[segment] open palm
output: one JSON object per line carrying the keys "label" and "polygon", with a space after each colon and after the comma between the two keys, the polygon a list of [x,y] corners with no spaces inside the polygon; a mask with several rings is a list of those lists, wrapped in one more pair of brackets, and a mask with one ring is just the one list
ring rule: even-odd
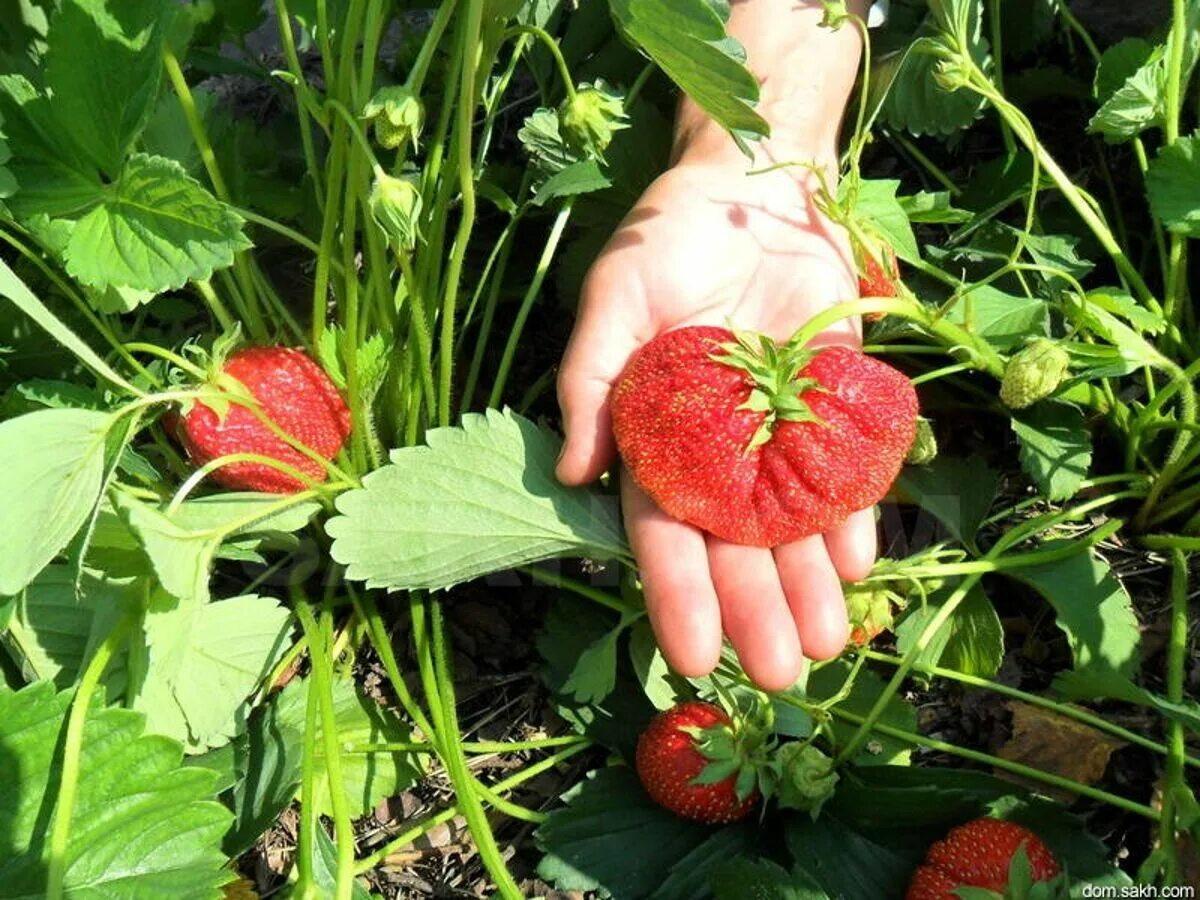
{"label": "open palm", "polygon": [[[616,455],[609,412],[609,391],[633,352],[661,332],[682,326],[731,324],[785,339],[817,312],[857,294],[852,261],[844,233],[821,215],[811,200],[816,177],[793,168],[755,176],[728,165],[677,165],[653,183],[602,252],[585,282],[579,317],[560,371],[559,394],[568,436],[557,474],[568,485],[592,481],[608,468]],[[641,570],[650,617],[665,657],[678,672],[691,677],[709,672],[719,659],[722,631],[730,638],[748,675],[765,690],[783,689],[797,679],[804,656],[820,660],[838,654],[847,640],[848,625],[840,581],[861,579],[871,567],[877,549],[872,511],[863,510],[832,531],[773,548],[733,545],[668,516],[623,472],[622,495],[628,534]],[[820,335],[819,342],[859,343],[855,322]]]}

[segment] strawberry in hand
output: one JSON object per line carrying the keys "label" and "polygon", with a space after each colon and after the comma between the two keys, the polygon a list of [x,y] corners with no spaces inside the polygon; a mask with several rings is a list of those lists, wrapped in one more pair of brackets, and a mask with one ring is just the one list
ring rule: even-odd
{"label": "strawberry in hand", "polygon": [[884,497],[899,471],[916,434],[917,398],[910,381],[897,370],[852,348],[840,346],[813,349],[790,342],[781,346],[765,336],[695,325],[666,332],[637,351],[615,387],[612,403],[613,426],[618,448],[634,479],[665,512],[732,543],[769,548],[824,532]]}
{"label": "strawberry in hand", "polygon": [[[350,412],[334,384],[320,366],[300,350],[282,347],[249,347],[216,364],[213,383],[229,390],[229,408],[218,410],[197,401],[178,418],[176,430],[191,460],[199,466],[231,454],[253,454],[275,460],[299,471],[314,482],[326,481],[326,469],[316,460],[291,445],[264,423],[260,415],[269,418],[279,430],[329,461],[340,452],[350,432]],[[297,493],[309,485],[267,462],[237,461],[213,470],[212,480],[231,490],[277,493]],[[237,399],[246,393],[257,405],[258,413]]]}

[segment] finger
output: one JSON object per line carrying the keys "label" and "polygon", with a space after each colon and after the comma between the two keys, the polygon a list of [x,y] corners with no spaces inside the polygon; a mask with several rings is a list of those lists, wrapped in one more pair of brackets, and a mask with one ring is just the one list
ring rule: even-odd
{"label": "finger", "polygon": [[584,284],[579,315],[565,353],[558,377],[558,398],[563,415],[566,440],[556,470],[558,478],[565,484],[580,484],[594,480],[608,468],[615,455],[608,395],[630,356],[647,339],[648,323],[641,291],[627,274],[628,266],[602,261],[594,266]]}
{"label": "finger", "polygon": [[840,579],[847,582],[857,582],[867,577],[875,562],[877,554],[877,532],[874,507],[870,507],[851,514],[843,523],[825,534],[824,539],[828,554]]}
{"label": "finger", "polygon": [[815,535],[775,548],[774,557],[785,595],[806,656],[815,660],[829,659],[839,654],[848,640],[850,631],[844,597],[838,577],[822,537]]}
{"label": "finger", "polygon": [[771,551],[765,548],[736,545],[710,535],[707,539],[709,564],[720,605],[724,629],[737,652],[744,671],[754,682],[767,691],[783,690],[791,686],[799,676],[802,664],[801,643],[784,595]]}
{"label": "finger", "polygon": [[685,677],[699,677],[712,671],[719,660],[721,648],[721,614],[709,569],[708,556],[703,534],[694,528],[667,515],[639,488],[627,472],[622,472],[622,499],[628,536],[640,568],[649,617],[661,651],[671,668]]}

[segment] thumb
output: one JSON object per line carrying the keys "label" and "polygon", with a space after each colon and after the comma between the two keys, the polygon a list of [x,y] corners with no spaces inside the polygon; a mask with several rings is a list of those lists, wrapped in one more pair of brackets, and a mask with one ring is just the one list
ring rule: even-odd
{"label": "thumb", "polygon": [[558,397],[563,416],[566,439],[555,473],[564,484],[573,485],[587,483],[599,477],[613,461],[616,451],[611,425],[610,394],[628,359],[647,339],[648,321],[643,293],[625,273],[629,269],[601,261],[594,266],[584,284],[578,319],[564,355],[558,378]]}

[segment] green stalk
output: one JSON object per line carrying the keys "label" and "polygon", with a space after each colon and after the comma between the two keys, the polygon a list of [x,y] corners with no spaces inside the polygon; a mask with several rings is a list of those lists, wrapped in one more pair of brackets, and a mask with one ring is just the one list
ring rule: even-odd
{"label": "green stalk", "polygon": [[488,405],[495,408],[499,405],[524,327],[535,300],[539,296],[543,282],[556,252],[573,207],[573,197],[565,201],[556,218],[543,250],[533,277],[523,298],[506,343],[496,377],[489,398]]}
{"label": "green stalk", "polygon": [[[1165,771],[1165,786],[1162,797],[1159,842],[1166,855],[1167,884],[1179,884],[1180,864],[1177,841],[1177,795],[1186,789],[1184,778],[1184,764],[1186,760],[1184,728],[1179,721],[1172,719],[1167,722],[1169,750]],[[1172,601],[1171,627],[1166,678],[1167,700],[1178,704],[1184,701],[1185,665],[1187,652],[1189,617],[1188,612],[1188,562],[1186,554],[1180,548],[1171,551],[1172,563],[1171,597]]]}
{"label": "green stalk", "polygon": [[434,54],[440,44],[442,36],[457,7],[457,0],[444,0],[440,4],[429,31],[424,39],[413,66],[404,83],[414,94],[419,94]]}
{"label": "green stalk", "polygon": [[287,8],[286,0],[274,0],[276,17],[279,28],[280,41],[290,74],[294,80],[293,89],[296,101],[298,122],[306,165],[306,169],[313,184],[315,199],[319,209],[323,209],[325,200],[322,189],[322,173],[318,165],[312,133],[312,128],[307,106],[308,102],[314,102],[307,96],[309,88],[298,57],[292,32],[290,13]]}
{"label": "green stalk", "polygon": [[[1167,67],[1164,134],[1167,147],[1174,145],[1180,139],[1180,115],[1184,88],[1183,77],[1184,50],[1187,37],[1186,0],[1172,0],[1172,25],[1169,45],[1171,50]],[[1164,313],[1169,323],[1178,324],[1178,304],[1186,287],[1183,276],[1186,264],[1186,237],[1173,232],[1170,236],[1169,266],[1164,309]]]}
{"label": "green stalk", "polygon": [[529,35],[536,38],[550,53],[558,70],[560,78],[564,86],[568,102],[573,102],[577,94],[571,73],[557,41],[547,32],[542,28],[532,25],[519,25],[509,28],[505,33],[505,39],[518,35]]}
{"label": "green stalk", "polygon": [[[316,689],[310,684],[306,700],[306,715],[302,754],[302,769],[300,819],[297,852],[298,890],[302,900],[315,900],[314,868],[315,852],[315,832],[320,826],[315,799],[316,755],[316,739],[319,704]],[[297,597],[295,605],[298,607],[308,602],[305,598]]]}
{"label": "green stalk", "polygon": [[[365,873],[376,866],[397,850],[411,843],[423,834],[440,824],[459,816],[459,809],[457,805],[453,805],[430,817],[420,824],[398,835],[383,846],[358,862],[357,869],[359,874]],[[572,746],[513,775],[491,786],[489,790],[495,794],[503,793],[557,766],[571,757],[592,746],[590,740]]]}
{"label": "green stalk", "polygon": [[476,204],[471,142],[483,7],[483,0],[467,0],[466,17],[461,41],[462,53],[455,143],[461,204],[460,220],[446,273],[439,353],[439,391],[437,419],[440,426],[450,425],[452,379],[454,359],[454,338],[456,309],[465,255],[474,225]]}
{"label": "green stalk", "polygon": [[96,650],[83,673],[75,692],[66,725],[62,759],[61,778],[45,857],[47,873],[46,900],[61,900],[64,896],[68,846],[79,781],[84,729],[92,698],[104,673],[133,623],[135,617],[128,612],[117,623]]}
{"label": "green stalk", "polygon": [[507,868],[488,821],[477,791],[477,785],[469,769],[461,746],[456,704],[440,602],[430,602],[433,668],[437,685],[436,694],[428,698],[431,705],[441,702],[440,732],[445,750],[443,761],[455,790],[457,800],[474,840],[482,862],[494,881],[499,896],[507,900],[523,900],[521,892]]}
{"label": "green stalk", "polygon": [[[926,673],[1018,700],[1029,705],[1046,709],[1064,717],[1075,720],[1127,742],[1166,756],[1169,751],[1167,746],[1110,722],[1105,718],[1080,707],[1008,686],[1002,683],[941,667],[926,665],[921,670]],[[898,667],[903,658],[867,649],[858,650],[859,655],[876,662]],[[1200,768],[1200,759],[1193,757],[1185,757],[1184,762],[1188,765]]]}
{"label": "green stalk", "polygon": [[[578,743],[590,743],[589,739],[579,735],[564,735],[556,737],[524,741],[462,741],[461,745],[465,753],[476,755],[494,755],[499,754],[538,751],[551,747],[572,746]],[[388,742],[368,744],[354,744],[345,748],[344,753],[367,755],[385,753],[416,752],[437,754],[437,750],[431,743],[412,741],[407,742]]]}
{"label": "green stalk", "polygon": [[[872,729],[882,735],[993,767],[1085,797],[1102,802],[1142,817],[1157,821],[1158,813],[1151,807],[1069,779],[1009,760],[961,747],[951,743],[904,730],[882,723],[873,723]],[[835,717],[863,727],[869,719],[836,707],[829,711]]]}
{"label": "green stalk", "polygon": [[322,623],[318,624],[308,606],[306,599],[298,597],[294,608],[310,647],[309,656],[312,668],[312,682],[309,689],[317,694],[321,722],[322,740],[329,783],[329,792],[333,815],[337,856],[335,900],[352,900],[355,873],[355,853],[353,824],[349,809],[341,767],[341,752],[333,703],[333,675],[329,652],[329,628],[331,621],[328,611],[322,612]]}

